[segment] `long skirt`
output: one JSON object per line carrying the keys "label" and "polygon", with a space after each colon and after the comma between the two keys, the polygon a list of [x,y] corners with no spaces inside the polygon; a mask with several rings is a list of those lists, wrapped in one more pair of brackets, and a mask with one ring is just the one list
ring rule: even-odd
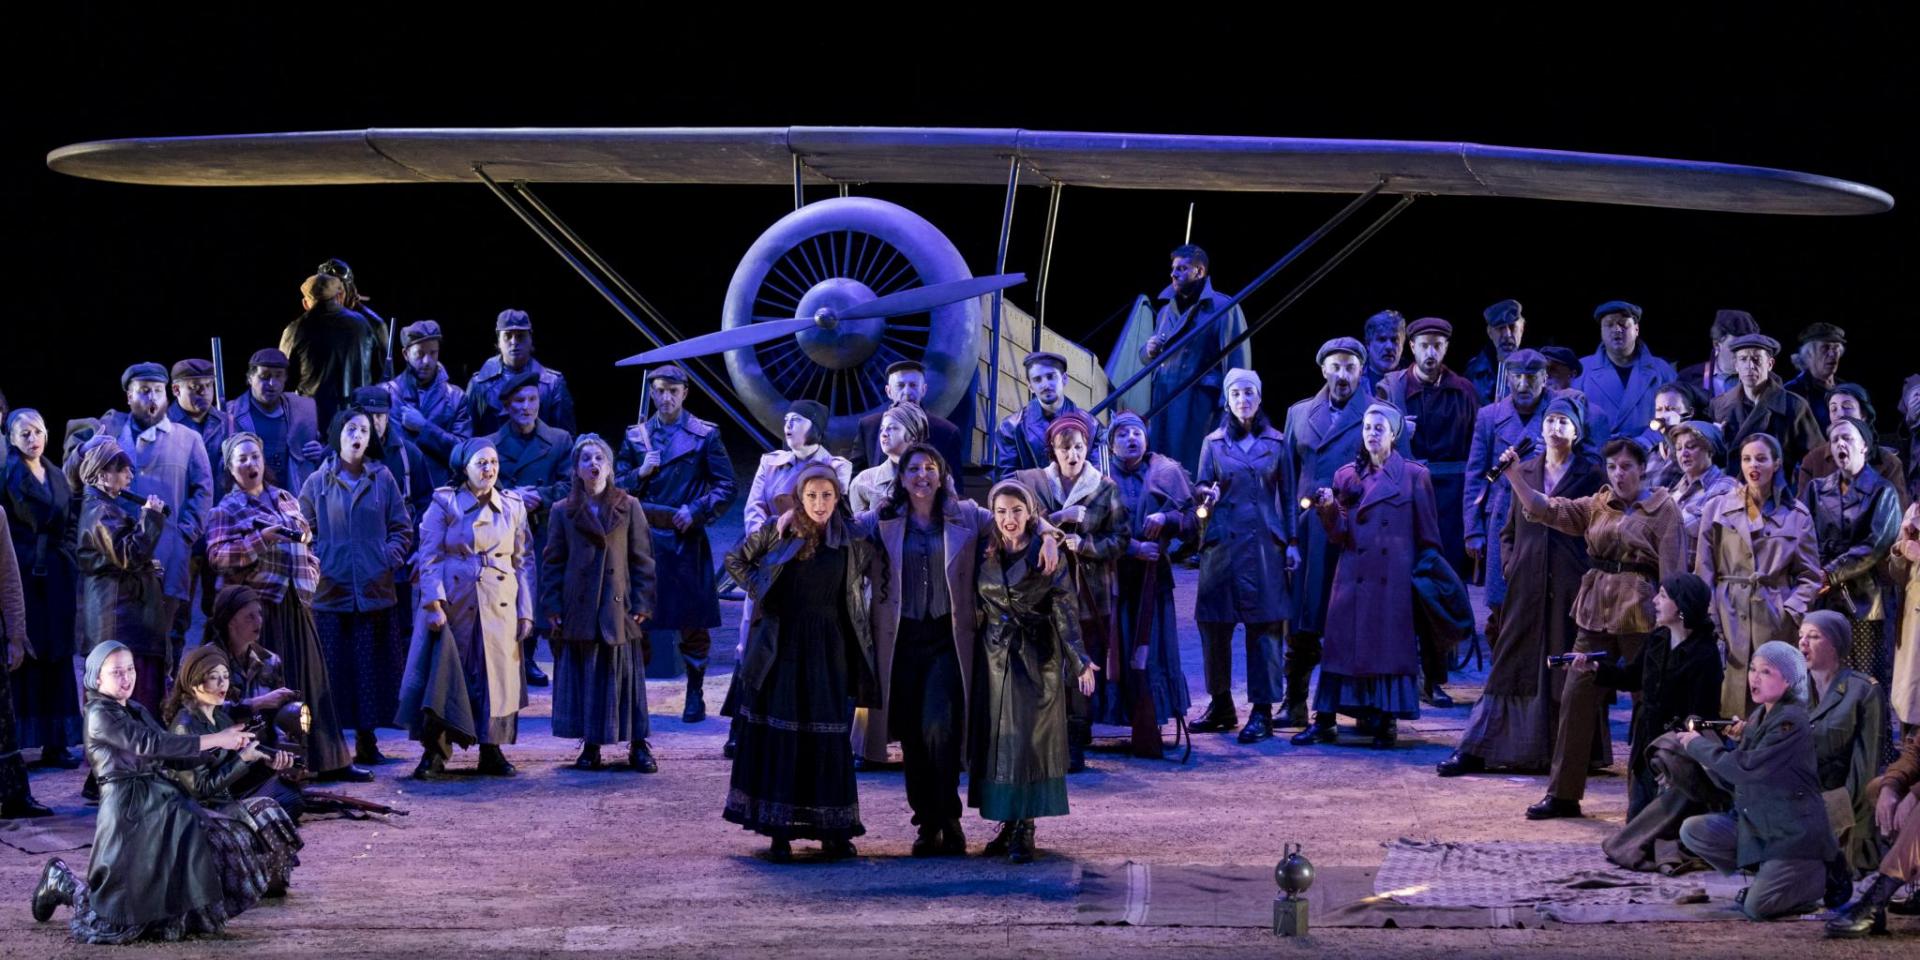
{"label": "long skirt", "polygon": [[397,707],[399,684],[405,669],[406,652],[395,626],[395,607],[366,613],[315,612],[314,619],[332,688],[335,692],[336,713],[344,729],[371,731],[380,726],[392,726]]}
{"label": "long skirt", "polygon": [[348,767],[353,760],[339,718],[340,714],[312,614],[296,593],[289,591],[287,596],[277,601],[262,600],[264,623],[261,643],[281,657],[287,686],[298,691],[311,712],[311,723],[306,744],[305,767],[317,773]]}
{"label": "long skirt", "polygon": [[554,639],[552,643],[555,654],[553,685],[552,734],[559,739],[578,739],[597,745],[647,739],[650,733],[646,696],[645,666],[638,655],[638,645],[630,643],[613,644]]}
{"label": "long skirt", "polygon": [[[1561,703],[1559,693],[1564,672],[1550,670],[1542,657],[1537,666],[1540,675],[1536,693],[1532,695],[1507,695],[1485,694],[1474,704],[1467,727],[1458,745],[1459,752],[1480,757],[1490,767],[1540,773],[1550,767],[1556,745]],[[1590,766],[1604,766],[1611,762],[1610,738],[1597,735],[1592,741]],[[1607,726],[1602,721],[1597,728],[1604,734]],[[1501,651],[1496,649],[1495,658],[1501,657]]]}
{"label": "long skirt", "polygon": [[1420,715],[1419,683],[1417,677],[1404,675],[1379,675],[1351,677],[1329,672],[1323,664],[1313,700],[1314,712],[1328,715],[1343,714],[1360,718],[1380,713],[1398,719],[1417,719]]}
{"label": "long skirt", "polygon": [[[1171,570],[1165,559],[1152,565],[1124,558],[1118,562],[1119,595],[1114,606],[1119,649],[1102,663],[1094,702],[1094,720],[1099,723],[1126,726],[1135,723],[1135,697],[1143,694],[1141,704],[1150,703],[1151,720],[1157,725],[1182,716],[1192,707],[1187,681],[1181,664]],[[1134,669],[1133,660],[1140,655],[1138,646],[1143,627],[1146,635],[1144,669]],[[1148,576],[1154,580],[1152,597],[1145,596]]]}
{"label": "long skirt", "polygon": [[243,802],[244,819],[209,810],[200,810],[204,841],[213,848],[213,860],[221,885],[221,898],[180,915],[146,923],[120,924],[103,917],[93,911],[86,883],[79,883],[68,930],[75,941],[94,944],[124,944],[142,940],[176,941],[191,935],[221,933],[229,919],[256,905],[262,897],[284,891],[302,843],[288,814],[270,800],[256,799]]}
{"label": "long skirt", "polygon": [[[59,618],[48,615],[47,607],[57,599],[48,597],[49,577],[22,576],[28,611],[28,624],[37,631],[29,634],[35,648],[35,657],[28,658],[12,678],[20,747],[60,750],[82,742],[81,700],[74,674],[73,617]],[[71,606],[74,594],[69,593],[62,600]],[[65,636],[59,635],[59,626],[65,627]]]}
{"label": "long skirt", "polygon": [[782,618],[776,659],[758,690],[742,689],[736,715],[742,720],[723,817],[747,829],[777,839],[845,840],[866,833],[860,819],[850,740],[852,702],[838,622],[831,619],[790,615]]}

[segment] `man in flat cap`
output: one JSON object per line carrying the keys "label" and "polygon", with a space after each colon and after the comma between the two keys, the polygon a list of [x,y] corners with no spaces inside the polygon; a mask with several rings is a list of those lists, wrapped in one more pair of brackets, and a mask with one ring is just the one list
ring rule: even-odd
{"label": "man in flat cap", "polygon": [[[1784,464],[1796,464],[1824,440],[1824,434],[1806,400],[1789,390],[1773,372],[1780,343],[1764,334],[1754,333],[1737,337],[1730,343],[1740,384],[1716,396],[1710,404],[1710,420],[1718,426],[1729,451],[1737,451],[1747,437],[1755,433],[1768,433],[1781,444]],[[1825,408],[1824,396],[1819,406]]]}
{"label": "man in flat cap", "polygon": [[[1316,394],[1289,407],[1283,432],[1288,460],[1282,467],[1292,477],[1290,490],[1312,490],[1331,485],[1333,474],[1344,464],[1354,462],[1361,448],[1361,426],[1368,399],[1359,393],[1368,351],[1357,339],[1341,336],[1323,343],[1315,357],[1325,384]],[[1338,550],[1328,539],[1321,524],[1293,503],[1281,505],[1292,513],[1293,540],[1286,549],[1293,569],[1292,588],[1295,610],[1286,653],[1285,710],[1277,725],[1304,727],[1307,723],[1307,695],[1310,676],[1320,657],[1320,644]],[[1403,456],[1409,450],[1404,434],[1399,444]]]}
{"label": "man in flat cap", "polygon": [[1375,398],[1379,396],[1380,384],[1387,375],[1401,366],[1409,336],[1407,321],[1399,311],[1388,309],[1369,316],[1363,327],[1363,342],[1367,351],[1359,392],[1363,398]]}
{"label": "man in flat cap", "polygon": [[1503,365],[1512,352],[1520,348],[1524,337],[1525,323],[1521,305],[1517,300],[1506,299],[1487,307],[1483,312],[1489,344],[1466,363],[1464,375],[1474,384],[1480,407],[1507,397],[1508,379]]}
{"label": "man in flat cap", "polygon": [[316,273],[300,285],[303,313],[285,327],[280,339],[280,350],[288,359],[288,385],[292,393],[314,399],[319,422],[327,424],[338,410],[348,404],[353,390],[378,383],[384,376],[384,345],[376,339],[370,319],[345,305],[345,286],[338,277]]}
{"label": "man in flat cap", "polygon": [[1591,447],[1619,437],[1636,438],[1650,421],[1656,388],[1677,378],[1677,372],[1669,362],[1652,354],[1640,337],[1641,307],[1618,299],[1599,305],[1593,313],[1601,333],[1601,346],[1583,362],[1584,370],[1573,386],[1588,397],[1588,425]]}
{"label": "man in flat cap", "polygon": [[1735,337],[1762,332],[1750,312],[1734,309],[1719,309],[1716,313],[1710,329],[1711,356],[1709,360],[1690,365],[1680,370],[1678,379],[1699,387],[1710,399],[1738,385],[1739,381],[1731,344]]}
{"label": "man in flat cap", "polygon": [[[1204,249],[1188,243],[1170,251],[1170,284],[1157,295],[1160,302],[1153,319],[1153,332],[1140,347],[1137,357],[1142,365],[1159,359],[1175,342],[1204,327],[1207,332],[1195,336],[1154,367],[1144,411],[1160,409],[1148,427],[1158,446],[1190,472],[1196,469],[1203,438],[1217,425],[1222,407],[1222,379],[1227,370],[1251,366],[1250,344],[1244,342],[1212,366],[1205,366],[1235,336],[1246,329],[1244,315],[1237,306],[1222,312],[1232,297],[1216,292],[1211,285],[1210,260]],[[1199,379],[1188,391],[1177,396],[1173,392],[1198,374]]]}
{"label": "man in flat cap", "polygon": [[1818,322],[1803,328],[1798,335],[1798,348],[1791,357],[1799,373],[1785,384],[1787,390],[1801,397],[1812,411],[1821,432],[1829,425],[1826,397],[1839,380],[1838,367],[1846,349],[1846,332],[1832,323]]}
{"label": "man in flat cap", "polygon": [[573,401],[563,374],[535,360],[530,316],[526,311],[510,308],[500,312],[496,318],[497,356],[488,359],[470,379],[465,391],[472,436],[489,435],[501,428],[504,406],[500,396],[504,383],[521,373],[532,371],[537,378],[544,421],[571,435],[577,428]]}
{"label": "man in flat cap", "polygon": [[[1547,383],[1550,391],[1556,392],[1572,389],[1573,382],[1584,372],[1584,366],[1575,351],[1568,347],[1553,345],[1540,347],[1538,352],[1547,360]],[[1502,392],[1504,397],[1508,388],[1503,385]]]}
{"label": "man in flat cap", "polygon": [[[164,620],[173,623],[171,653],[176,658],[183,644],[188,623],[174,614],[191,599],[191,572],[193,551],[204,535],[213,504],[212,470],[200,435],[168,418],[168,370],[156,363],[138,363],[125,370],[120,381],[126,394],[127,411],[111,411],[102,416],[97,435],[113,438],[132,460],[135,476],[129,492],[140,498],[157,497],[170,508],[163,520],[163,531],[153,557],[163,568],[162,591],[169,607]],[[95,643],[114,638],[92,636],[89,640]]]}
{"label": "man in flat cap", "polygon": [[[532,543],[544,545],[546,527],[552,504],[567,495],[571,482],[572,436],[566,431],[550,425],[542,420],[542,372],[528,365],[499,385],[498,396],[502,407],[503,425],[488,437],[500,457],[498,487],[515,490],[525,505]],[[538,627],[525,641],[526,679],[530,686],[546,686],[549,680],[534,659],[541,631]]]}
{"label": "man in flat cap", "polygon": [[[173,401],[166,414],[171,421],[194,431],[201,435],[210,466],[219,464],[221,445],[230,432],[230,419],[224,410],[217,409],[216,384],[213,363],[204,359],[185,359],[175,363],[171,369],[171,389]],[[232,485],[232,477],[224,469],[214,469],[213,474],[213,499],[216,504]]]}
{"label": "man in flat cap", "polygon": [[[965,438],[960,429],[947,419],[924,409],[923,402],[929,390],[924,364],[915,360],[900,360],[888,366],[885,391],[891,405],[910,403],[921,407],[928,423],[927,441],[947,459],[950,469],[957,472],[964,464]],[[855,472],[888,462],[887,457],[880,447],[879,434],[885,410],[863,416],[858,423],[857,445],[853,459]]]}
{"label": "man in flat cap", "polygon": [[[1033,397],[1025,407],[1001,421],[996,432],[996,478],[1004,478],[1021,469],[1042,469],[1052,463],[1050,446],[1046,441],[1046,429],[1059,414],[1080,409],[1065,393],[1067,362],[1060,354],[1037,350],[1023,358],[1022,366]],[[1101,438],[1096,436],[1093,443],[1096,448]],[[1101,433],[1096,423],[1095,432]]]}
{"label": "man in flat cap", "polygon": [[654,411],[645,423],[629,428],[618,459],[617,482],[639,501],[650,528],[658,594],[653,615],[644,626],[649,633],[674,631],[688,679],[682,722],[695,723],[705,719],[704,681],[711,648],[711,633],[721,622],[708,525],[726,512],[737,493],[737,481],[718,426],[685,411],[690,379],[678,365],[666,365],[650,370],[646,384]]}
{"label": "man in flat cap", "polygon": [[1508,380],[1507,397],[1481,407],[1476,414],[1465,470],[1462,497],[1465,554],[1481,562],[1484,569],[1489,620],[1485,632],[1488,637],[1498,636],[1501,608],[1505,600],[1506,584],[1499,556],[1498,532],[1505,524],[1512,494],[1504,475],[1489,483],[1485,476],[1501,453],[1531,436],[1538,444],[1547,401],[1553,394],[1548,385],[1548,359],[1538,351],[1522,348],[1509,353],[1504,363]]}
{"label": "man in flat cap", "polygon": [[[1445,361],[1452,333],[1451,323],[1441,318],[1425,317],[1408,324],[1407,334],[1412,345],[1413,364],[1385,375],[1377,394],[1403,413],[1413,460],[1427,466],[1434,490],[1443,554],[1464,582],[1473,579],[1472,565],[1464,550],[1464,513],[1465,466],[1471,450],[1475,420],[1479,407],[1473,383],[1448,368]],[[1431,654],[1428,631],[1422,631],[1425,697],[1432,706],[1447,707],[1453,703],[1440,685],[1445,680],[1446,657]]]}
{"label": "man in flat cap", "polygon": [[428,457],[405,433],[395,428],[392,422],[392,398],[386,384],[358,388],[351,397],[351,409],[367,414],[376,440],[382,453],[382,463],[396,479],[402,491],[411,516],[416,525],[423,516],[435,486],[429,476]]}
{"label": "man in flat cap", "polygon": [[442,345],[442,329],[435,320],[423,320],[405,326],[400,333],[406,369],[382,385],[390,397],[391,415],[398,423],[401,433],[425,455],[422,465],[429,490],[452,483],[447,465],[457,444],[473,435],[472,411],[466,401],[466,391],[452,383],[439,357]]}
{"label": "man in flat cap", "polygon": [[327,456],[314,399],[286,392],[288,359],[278,348],[262,348],[250,357],[247,370],[248,392],[228,401],[226,410],[233,433],[250,432],[261,437],[264,455],[274,484],[290,490],[299,490]]}

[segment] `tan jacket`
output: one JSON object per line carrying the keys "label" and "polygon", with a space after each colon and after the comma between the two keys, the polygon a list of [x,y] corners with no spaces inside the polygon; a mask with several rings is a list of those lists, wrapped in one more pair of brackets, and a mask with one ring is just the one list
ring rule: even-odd
{"label": "tan jacket", "polygon": [[[1607,485],[1595,493],[1583,498],[1549,498],[1544,513],[1525,512],[1526,518],[1569,535],[1586,536],[1591,566],[1583,576],[1573,608],[1575,624],[1584,631],[1621,635],[1646,634],[1653,628],[1652,600],[1661,579],[1688,571],[1682,544],[1682,519],[1680,509],[1665,489],[1657,489],[1635,504],[1620,504]],[[1610,562],[1643,568],[1646,574],[1604,569]]]}

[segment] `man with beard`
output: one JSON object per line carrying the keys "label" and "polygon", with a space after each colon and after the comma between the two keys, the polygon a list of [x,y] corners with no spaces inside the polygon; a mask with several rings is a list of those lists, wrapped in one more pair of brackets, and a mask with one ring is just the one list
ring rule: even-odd
{"label": "man with beard", "polygon": [[[1807,401],[1788,389],[1773,373],[1779,342],[1763,334],[1755,333],[1737,337],[1731,343],[1739,385],[1716,396],[1710,406],[1711,420],[1718,425],[1729,450],[1739,450],[1748,435],[1766,433],[1781,443],[1784,459],[1783,471],[1798,463],[1814,447],[1823,442],[1823,434]],[[1827,404],[1823,394],[1818,405],[1823,410]]]}
{"label": "man with beard", "polygon": [[[887,381],[885,391],[891,405],[909,403],[920,406],[929,390],[924,365],[916,360],[900,360],[886,368]],[[927,442],[935,447],[956,472],[964,462],[965,438],[959,428],[948,420],[926,411],[922,408],[928,423]],[[858,444],[854,452],[855,472],[885,463],[889,459],[881,448],[879,437],[885,410],[864,416],[858,423]]]}
{"label": "man with beard", "polygon": [[1509,381],[1506,398],[1481,407],[1476,414],[1464,477],[1462,500],[1465,533],[1464,548],[1468,557],[1483,561],[1486,587],[1485,600],[1489,609],[1486,636],[1498,637],[1501,609],[1505,599],[1506,586],[1496,534],[1505,523],[1512,493],[1503,475],[1489,482],[1485,476],[1501,453],[1528,438],[1539,438],[1548,390],[1546,356],[1532,349],[1519,349],[1510,354],[1504,364]]}
{"label": "man with beard", "polygon": [[465,390],[472,435],[479,436],[493,433],[500,428],[505,407],[502,395],[505,384],[522,373],[530,371],[535,375],[546,422],[570,435],[576,430],[574,403],[563,374],[538,362],[534,357],[532,326],[528,312],[510,308],[500,312],[496,318],[497,356],[488,359],[470,380]]}
{"label": "man with beard", "polygon": [[[1033,397],[1024,408],[1000,421],[996,436],[996,476],[1002,479],[1021,469],[1042,469],[1052,462],[1050,447],[1045,436],[1046,429],[1061,413],[1080,409],[1064,392],[1067,362],[1060,354],[1036,350],[1021,361]],[[1091,448],[1097,448],[1100,436],[1092,438]]]}
{"label": "man with beard", "polygon": [[1213,364],[1185,394],[1174,396],[1173,391],[1200,372],[1202,364],[1220,352],[1235,331],[1221,311],[1231,298],[1212,289],[1208,254],[1201,248],[1187,243],[1171,252],[1170,285],[1158,295],[1162,301],[1154,320],[1154,332],[1142,346],[1139,356],[1142,363],[1154,361],[1172,344],[1203,323],[1211,327],[1210,335],[1198,335],[1154,369],[1149,409],[1161,410],[1148,426],[1164,452],[1190,472],[1196,469],[1203,438],[1216,426],[1222,403],[1222,378],[1229,369],[1251,367],[1250,345],[1244,341],[1224,358]]}
{"label": "man with beard", "polygon": [[1821,322],[1808,325],[1798,335],[1799,347],[1793,358],[1800,372],[1785,384],[1786,390],[1799,396],[1812,412],[1819,429],[1824,432],[1830,421],[1825,401],[1827,394],[1838,381],[1838,367],[1846,349],[1846,332],[1834,324]]}
{"label": "man with beard", "polygon": [[[1449,369],[1444,362],[1452,331],[1451,324],[1442,318],[1428,317],[1416,320],[1406,328],[1415,359],[1411,367],[1391,372],[1382,381],[1379,395],[1403,412],[1413,460],[1427,467],[1433,485],[1442,553],[1463,581],[1472,579],[1472,568],[1464,550],[1464,510],[1465,468],[1472,447],[1477,396],[1472,383]],[[1442,687],[1447,671],[1447,659],[1428,630],[1421,629],[1422,671],[1425,676],[1423,699],[1432,706],[1443,708],[1454,705]]]}
{"label": "man with beard", "polygon": [[421,465],[429,490],[456,482],[446,468],[456,444],[472,436],[472,414],[463,389],[451,383],[447,371],[439,360],[443,331],[435,320],[422,320],[406,326],[401,332],[406,370],[381,386],[389,393],[391,407],[399,423],[401,433],[424,454]]}
{"label": "man with beard", "polygon": [[1651,420],[1655,389],[1677,378],[1677,373],[1669,362],[1653,355],[1640,338],[1641,306],[1617,299],[1601,304],[1593,313],[1601,329],[1601,346],[1583,362],[1584,370],[1573,386],[1587,396],[1589,433],[1583,444],[1598,447],[1615,438],[1637,438]]}
{"label": "man with beard", "polygon": [[[229,434],[230,422],[224,411],[216,411],[215,374],[212,362],[202,359],[187,359],[176,362],[170,370],[173,401],[167,415],[171,421],[200,434],[210,464],[218,460],[222,442]],[[216,472],[213,481],[213,495],[216,503],[232,485],[231,477],[225,470]]]}
{"label": "man with beard", "polygon": [[345,306],[345,287],[339,278],[319,273],[306,279],[301,288],[303,314],[284,327],[279,348],[289,359],[289,385],[294,393],[314,399],[319,423],[330,423],[333,415],[349,402],[353,390],[380,382],[385,371],[376,372],[375,363],[385,348],[377,344],[371,323],[364,315]]}
{"label": "man with beard", "polygon": [[[1358,397],[1367,351],[1357,339],[1342,337],[1326,341],[1315,354],[1325,385],[1313,396],[1293,404],[1287,411],[1283,433],[1292,490],[1314,490],[1331,485],[1333,474],[1343,465],[1353,462],[1361,449],[1360,427],[1367,401]],[[1281,725],[1304,727],[1308,721],[1306,696],[1311,675],[1320,658],[1320,644],[1338,551],[1316,519],[1298,511],[1293,516],[1294,543],[1289,545],[1289,555],[1298,552],[1302,560],[1292,570],[1293,621],[1285,656],[1285,709]],[[1299,511],[1298,504],[1285,503],[1282,509]]]}
{"label": "man with beard", "polygon": [[710,633],[721,621],[714,573],[715,565],[706,526],[726,512],[738,490],[735,475],[718,427],[685,411],[689,378],[679,366],[665,365],[650,371],[647,382],[655,413],[644,424],[629,428],[619,458],[617,482],[640,502],[651,532],[658,596],[653,616],[646,625],[647,632],[674,631],[687,675],[687,692],[682,721],[699,723],[706,715],[703,686],[711,645]]}
{"label": "man with beard", "polygon": [[1738,385],[1739,380],[1731,343],[1737,337],[1762,332],[1748,311],[1732,309],[1717,310],[1710,329],[1711,359],[1681,369],[1679,379],[1700,388],[1709,397],[1715,397]]}
{"label": "man with beard", "polygon": [[[98,435],[114,438],[131,459],[135,475],[128,492],[138,498],[157,497],[170,508],[162,518],[162,533],[153,557],[162,567],[162,592],[171,610],[159,622],[171,622],[169,660],[179,656],[188,623],[173,614],[191,598],[191,559],[213,507],[212,470],[200,435],[168,418],[168,370],[156,363],[140,363],[126,369],[121,380],[127,399],[127,412],[108,412],[101,419]],[[89,647],[113,637],[88,637]]]}
{"label": "man with beard", "polygon": [[1408,337],[1406,320],[1397,310],[1384,310],[1368,318],[1363,329],[1367,353],[1359,391],[1364,398],[1375,398],[1379,396],[1379,386],[1387,375],[1400,367]]}
{"label": "man with beard", "polygon": [[1483,406],[1505,398],[1508,393],[1508,379],[1505,363],[1514,351],[1520,349],[1525,327],[1521,304],[1517,300],[1507,299],[1491,305],[1483,311],[1489,345],[1467,362],[1464,374],[1475,386],[1479,405]]}
{"label": "man with beard", "polygon": [[289,361],[279,349],[265,348],[250,356],[247,377],[249,392],[229,401],[226,408],[232,433],[251,432],[262,439],[263,455],[271,473],[270,482],[287,490],[297,490],[326,457],[327,451],[320,439],[320,428],[314,399],[285,392]]}
{"label": "man with beard", "polygon": [[[503,405],[504,424],[488,438],[500,458],[498,487],[515,491],[525,506],[532,543],[544,545],[547,521],[551,505],[569,493],[572,438],[568,432],[546,424],[541,418],[542,372],[528,366],[501,385],[498,394]],[[537,629],[524,640],[526,681],[530,686],[545,687],[550,681],[534,659],[541,630]]]}

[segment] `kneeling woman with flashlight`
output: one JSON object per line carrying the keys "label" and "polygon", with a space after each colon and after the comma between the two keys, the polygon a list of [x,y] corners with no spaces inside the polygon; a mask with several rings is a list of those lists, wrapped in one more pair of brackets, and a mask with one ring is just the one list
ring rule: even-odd
{"label": "kneeling woman with flashlight", "polygon": [[114,640],[96,645],[86,661],[85,752],[103,791],[89,872],[83,879],[58,858],[48,861],[32,897],[34,919],[45,922],[59,905],[71,906],[70,935],[78,942],[119,944],[144,939],[177,940],[186,935],[221,933],[227,921],[285,882],[286,862],[276,865],[266,852],[266,842],[248,823],[205,809],[162,772],[165,768],[217,762],[221,751],[249,751],[256,738],[237,725],[197,737],[168,733],[146,708],[131,699],[138,674],[131,651]]}

